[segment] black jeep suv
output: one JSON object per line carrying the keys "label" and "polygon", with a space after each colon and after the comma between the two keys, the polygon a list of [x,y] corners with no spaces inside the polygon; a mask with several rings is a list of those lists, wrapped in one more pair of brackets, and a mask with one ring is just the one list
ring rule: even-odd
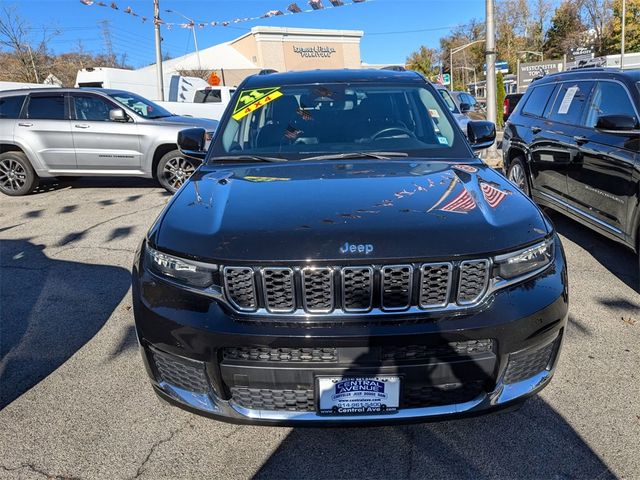
{"label": "black jeep suv", "polygon": [[[184,408],[228,421],[270,424],[394,423],[477,413],[514,405],[543,388],[552,377],[566,324],[568,303],[565,259],[559,239],[538,207],[500,174],[485,166],[472,151],[493,144],[496,128],[489,122],[470,122],[466,138],[433,86],[415,72],[348,70],[259,75],[248,78],[236,92],[200,168],[174,196],[143,240],[133,267],[133,292],[136,329],[147,371],[159,396]],[[203,157],[204,129],[183,130],[178,140],[184,154]]]}
{"label": "black jeep suv", "polygon": [[640,70],[631,71],[597,68],[584,68],[546,76],[534,82],[530,87],[505,126],[503,144],[504,162],[508,172],[508,177],[537,202],[561,212],[640,253],[640,117]]}

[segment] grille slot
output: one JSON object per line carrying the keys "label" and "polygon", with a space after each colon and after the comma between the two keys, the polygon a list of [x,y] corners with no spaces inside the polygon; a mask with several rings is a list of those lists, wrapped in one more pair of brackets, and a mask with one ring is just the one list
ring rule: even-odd
{"label": "grille slot", "polygon": [[229,347],[223,349],[223,358],[226,360],[234,360],[254,362],[294,362],[307,363],[311,362],[318,363],[336,363],[338,360],[337,348],[281,348],[259,347],[245,346],[247,347]]}
{"label": "grille slot", "polygon": [[153,350],[153,358],[158,372],[162,380],[174,386],[197,393],[203,393],[209,391],[209,385],[206,375],[204,365],[199,362],[191,361],[163,353]]}
{"label": "grille slot", "polygon": [[408,308],[411,304],[413,278],[413,267],[410,265],[394,265],[381,268],[382,302],[382,308],[386,310],[400,310]]}
{"label": "grille slot", "polygon": [[421,360],[439,358],[456,357],[488,353],[493,351],[493,340],[489,339],[476,340],[453,342],[446,344],[432,346],[424,345],[390,346],[386,346],[382,348],[382,361],[398,361]]}
{"label": "grille slot", "polygon": [[445,306],[448,302],[449,291],[451,284],[453,266],[449,263],[443,263],[439,264],[425,264],[421,266],[419,306],[423,308],[433,308]]}
{"label": "grille slot", "polygon": [[287,313],[292,312],[295,308],[295,296],[294,287],[293,270],[289,268],[266,268],[262,270],[262,278],[265,300],[265,306],[268,311],[278,313]]}
{"label": "grille slot", "polygon": [[313,313],[327,313],[332,311],[334,307],[334,297],[333,270],[329,268],[304,268],[302,272],[303,304],[306,311]]}
{"label": "grille slot", "polygon": [[255,311],[257,307],[257,303],[254,276],[254,272],[251,268],[245,267],[226,267],[224,270],[224,278],[225,288],[229,301],[238,309],[244,311]]}
{"label": "grille slot", "polygon": [[265,389],[241,387],[231,387],[232,401],[238,405],[245,408],[257,410],[286,411],[315,411],[314,393],[312,389],[296,390],[287,390]]}
{"label": "grille slot", "polygon": [[457,303],[461,305],[473,304],[483,296],[488,286],[489,270],[489,262],[485,260],[462,261],[460,265],[459,281],[457,299]]}
{"label": "grille slot", "polygon": [[551,361],[554,350],[558,340],[556,340],[540,348],[532,350],[527,350],[510,355],[508,365],[504,377],[504,382],[508,384],[514,383],[531,377],[539,373],[548,367]]}
{"label": "grille slot", "polygon": [[439,386],[419,385],[405,385],[401,400],[401,408],[413,408],[455,404],[470,401],[477,397],[484,391],[484,381],[480,380],[475,380],[456,385],[443,385]]}
{"label": "grille slot", "polygon": [[373,285],[373,269],[370,267],[346,267],[341,270],[342,284],[342,293],[343,309],[348,312],[364,312],[369,311],[372,307]]}

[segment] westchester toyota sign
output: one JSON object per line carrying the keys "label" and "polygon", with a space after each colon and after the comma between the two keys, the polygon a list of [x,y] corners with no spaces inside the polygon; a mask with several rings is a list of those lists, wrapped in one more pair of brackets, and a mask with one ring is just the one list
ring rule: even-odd
{"label": "westchester toyota sign", "polygon": [[307,47],[303,47],[293,46],[293,51],[298,54],[302,57],[309,58],[329,58],[332,54],[336,52],[336,49],[332,47],[316,45],[316,46]]}

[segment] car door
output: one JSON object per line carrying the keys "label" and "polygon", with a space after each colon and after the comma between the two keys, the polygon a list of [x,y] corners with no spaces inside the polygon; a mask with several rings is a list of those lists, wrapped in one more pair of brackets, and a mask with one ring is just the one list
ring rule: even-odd
{"label": "car door", "polygon": [[71,96],[71,104],[73,115],[72,127],[73,141],[75,147],[78,170],[139,170],[141,166],[142,155],[138,127],[131,117],[125,122],[110,120],[110,109],[122,109],[118,105],[97,94],[81,92],[73,92]]}
{"label": "car door", "polygon": [[633,176],[638,146],[638,131],[624,132],[603,131],[596,128],[598,117],[606,115],[623,115],[635,117],[638,123],[639,116],[627,88],[621,83],[611,80],[602,80],[594,87],[583,120],[574,133],[580,147],[580,155],[572,165],[567,174],[569,201],[571,205],[585,214],[587,220],[598,225],[619,236],[623,236],[623,232],[629,233],[628,223],[631,215],[631,204],[635,199],[637,187],[633,180]]}
{"label": "car door", "polygon": [[21,112],[24,102],[26,98],[26,94],[22,95],[11,95],[0,97],[0,141],[13,141],[14,137],[14,129]]}
{"label": "car door", "polygon": [[580,119],[593,82],[585,81],[559,83],[550,91],[551,84],[543,85],[536,88],[523,107],[523,114],[527,112],[528,106],[535,94],[541,104],[544,98],[550,95],[550,99],[545,108],[543,116],[532,122],[530,126],[533,135],[530,150],[534,192],[534,196],[542,196],[544,200],[564,204],[567,194],[567,172],[573,160],[578,154],[578,147],[574,138],[576,126]]}
{"label": "car door", "polygon": [[38,157],[47,169],[53,171],[76,170],[76,160],[73,143],[67,98],[64,92],[30,93],[23,112],[14,129],[14,138],[16,143],[28,146]]}

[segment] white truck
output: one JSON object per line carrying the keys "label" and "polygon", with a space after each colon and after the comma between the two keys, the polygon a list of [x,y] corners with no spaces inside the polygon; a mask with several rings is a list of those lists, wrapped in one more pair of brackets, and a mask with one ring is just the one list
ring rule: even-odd
{"label": "white truck", "polygon": [[196,77],[188,77],[175,74],[164,76],[164,95],[165,101],[158,101],[157,83],[155,72],[140,71],[102,67],[80,69],[76,78],[76,87],[104,88],[128,91],[152,100],[174,114],[218,120],[220,119],[236,87],[218,86],[211,86],[203,79]]}

